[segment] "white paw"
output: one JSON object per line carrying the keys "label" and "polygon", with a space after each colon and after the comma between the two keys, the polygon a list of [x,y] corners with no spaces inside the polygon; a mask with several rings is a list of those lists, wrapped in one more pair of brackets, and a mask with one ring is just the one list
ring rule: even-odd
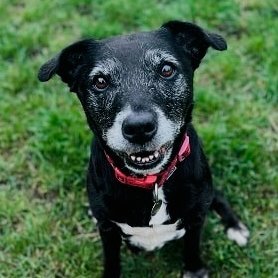
{"label": "white paw", "polygon": [[203,268],[195,272],[187,271],[184,272],[182,277],[185,278],[207,278],[209,277],[208,272],[205,268]]}
{"label": "white paw", "polygon": [[227,231],[227,237],[231,240],[235,241],[239,246],[244,246],[247,244],[249,235],[250,235],[249,231],[246,226],[242,223],[240,222],[238,227],[229,228]]}

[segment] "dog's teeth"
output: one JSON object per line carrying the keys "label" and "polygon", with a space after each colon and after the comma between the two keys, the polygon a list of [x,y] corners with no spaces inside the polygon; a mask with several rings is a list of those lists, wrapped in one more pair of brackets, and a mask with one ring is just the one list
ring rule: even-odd
{"label": "dog's teeth", "polygon": [[133,156],[130,156],[133,161],[135,161],[136,157],[132,155]]}
{"label": "dog's teeth", "polygon": [[135,161],[143,163],[149,162],[156,158],[158,158],[160,155],[161,150],[162,152],[162,148],[160,151],[156,151],[148,156],[147,157],[143,157],[132,155],[129,156],[132,161]]}

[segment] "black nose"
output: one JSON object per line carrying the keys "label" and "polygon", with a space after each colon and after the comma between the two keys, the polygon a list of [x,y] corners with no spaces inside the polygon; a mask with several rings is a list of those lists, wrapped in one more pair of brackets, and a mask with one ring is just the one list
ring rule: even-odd
{"label": "black nose", "polygon": [[157,120],[155,114],[154,114],[150,112],[136,112],[138,113],[133,113],[126,118],[123,122],[122,127],[122,133],[125,139],[132,143],[143,144],[151,140],[154,136],[157,130]]}

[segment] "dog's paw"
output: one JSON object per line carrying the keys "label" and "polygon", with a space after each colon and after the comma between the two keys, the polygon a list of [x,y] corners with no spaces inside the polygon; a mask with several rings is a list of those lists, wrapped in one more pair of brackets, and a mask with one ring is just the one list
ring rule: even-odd
{"label": "dog's paw", "polygon": [[209,277],[207,269],[203,268],[202,268],[197,271],[193,272],[189,271],[184,271],[183,276],[182,274],[182,278],[207,278]]}
{"label": "dog's paw", "polygon": [[238,226],[236,227],[232,227],[228,228],[226,234],[227,232],[227,237],[231,240],[236,242],[239,246],[244,246],[247,244],[248,240],[250,234],[248,229],[247,228],[243,223],[239,222]]}

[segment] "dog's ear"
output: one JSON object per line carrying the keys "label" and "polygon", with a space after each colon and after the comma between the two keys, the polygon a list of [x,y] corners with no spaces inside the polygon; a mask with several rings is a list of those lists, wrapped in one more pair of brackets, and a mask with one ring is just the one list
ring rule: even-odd
{"label": "dog's ear", "polygon": [[213,47],[212,48],[217,50],[222,51],[227,49],[227,45],[225,40],[221,36],[217,34],[208,32],[204,30],[200,27],[194,24],[187,22],[175,21],[171,21],[162,25],[162,28],[165,28],[170,31],[173,35],[178,44],[180,44],[184,49],[191,57],[192,65],[195,70],[199,65],[202,59],[205,55],[207,51],[208,47]]}
{"label": "dog's ear", "polygon": [[93,54],[93,50],[96,43],[93,39],[86,39],[88,40],[83,40],[75,43],[69,46],[64,49],[58,54],[40,67],[38,74],[38,78],[41,82],[45,82],[49,80],[56,74],[60,76],[63,82],[67,83],[70,88],[70,91],[75,91],[75,83],[78,72],[81,67],[86,64],[88,55]]}

